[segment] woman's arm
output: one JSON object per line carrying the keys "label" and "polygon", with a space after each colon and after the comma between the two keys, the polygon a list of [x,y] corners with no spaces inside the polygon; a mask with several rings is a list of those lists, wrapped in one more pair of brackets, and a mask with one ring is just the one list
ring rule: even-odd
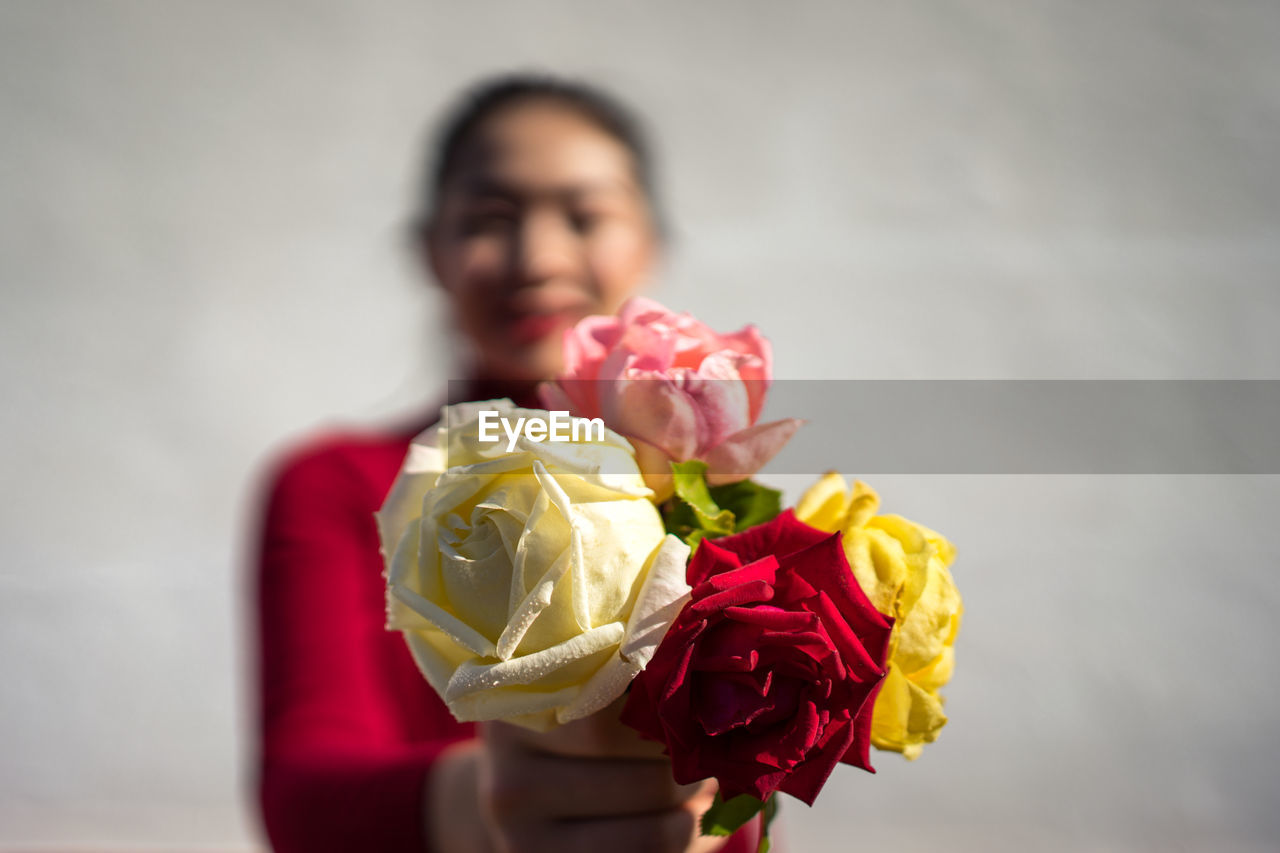
{"label": "woman's arm", "polygon": [[401,637],[386,632],[382,568],[373,516],[404,452],[403,445],[377,446],[330,442],[295,455],[280,468],[271,485],[264,515],[257,579],[260,712],[259,793],[265,829],[277,853],[380,850],[419,853],[425,849],[422,814],[428,772],[444,749],[472,730],[455,722],[435,701],[410,660]]}

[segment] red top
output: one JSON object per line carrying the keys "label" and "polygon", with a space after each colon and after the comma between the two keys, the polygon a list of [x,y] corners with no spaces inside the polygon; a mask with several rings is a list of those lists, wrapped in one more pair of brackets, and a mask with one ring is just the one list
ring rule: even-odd
{"label": "red top", "polygon": [[[260,650],[260,804],[267,833],[276,853],[340,853],[344,852],[424,853],[422,806],[430,765],[447,745],[474,736],[474,724],[457,722],[416,668],[400,633],[386,631],[383,567],[374,517],[400,468],[415,430],[380,434],[342,434],[316,440],[287,456],[275,471],[268,493],[258,570],[258,614]],[[723,848],[726,853],[747,853],[755,844],[741,831]]]}

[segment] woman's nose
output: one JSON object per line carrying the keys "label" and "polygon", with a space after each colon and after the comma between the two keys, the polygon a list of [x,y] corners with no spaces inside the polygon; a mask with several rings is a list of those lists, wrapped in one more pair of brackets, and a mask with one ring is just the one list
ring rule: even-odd
{"label": "woman's nose", "polygon": [[578,240],[568,222],[552,211],[534,210],[529,212],[522,218],[513,247],[515,268],[522,282],[531,284],[575,274],[577,270]]}

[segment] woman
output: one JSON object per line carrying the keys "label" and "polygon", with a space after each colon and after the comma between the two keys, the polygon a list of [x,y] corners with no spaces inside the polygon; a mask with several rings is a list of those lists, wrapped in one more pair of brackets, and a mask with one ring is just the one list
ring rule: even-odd
{"label": "woman", "polygon": [[[696,837],[696,818],[711,802],[713,783],[678,787],[660,750],[617,723],[617,707],[541,736],[499,722],[477,728],[454,720],[417,671],[399,635],[385,632],[382,569],[373,517],[390,487],[417,426],[388,434],[330,436],[286,458],[275,477],[266,512],[259,576],[262,712],[261,801],[266,829],[277,851],[481,851],[522,850],[697,851],[754,849],[754,828],[729,840]],[[469,346],[468,387],[456,395],[474,399],[508,396],[530,405],[535,383],[558,372],[562,330],[590,314],[612,313],[650,278],[662,242],[649,158],[637,125],[619,105],[588,86],[541,78],[513,77],[490,82],[475,92],[444,128],[418,224],[417,241],[427,269],[446,294],[458,329]]]}

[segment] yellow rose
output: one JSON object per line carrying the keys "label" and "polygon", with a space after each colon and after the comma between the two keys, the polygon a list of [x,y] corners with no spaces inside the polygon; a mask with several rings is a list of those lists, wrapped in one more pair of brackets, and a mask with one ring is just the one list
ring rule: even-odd
{"label": "yellow rose", "polygon": [[874,707],[871,738],[877,748],[901,752],[908,760],[918,757],[925,743],[934,742],[946,721],[939,689],[949,681],[954,667],[954,644],[962,613],[962,603],[948,567],[954,559],[955,549],[941,534],[896,515],[876,515],[880,497],[868,486],[858,480],[850,491],[840,474],[828,473],[802,496],[796,509],[797,518],[824,531],[841,533],[847,557],[861,588],[879,611],[895,619],[891,641],[888,672]]}
{"label": "yellow rose", "polygon": [[415,438],[402,470],[378,516],[388,583],[388,628],[402,630],[420,670],[460,721],[501,719],[541,730],[596,712],[618,698],[646,663],[686,599],[685,569],[689,548],[665,531],[627,441],[608,429],[582,431],[559,441],[548,440],[546,429],[491,439],[495,418],[551,421],[547,411],[517,409],[507,399],[445,407],[440,425]]}

